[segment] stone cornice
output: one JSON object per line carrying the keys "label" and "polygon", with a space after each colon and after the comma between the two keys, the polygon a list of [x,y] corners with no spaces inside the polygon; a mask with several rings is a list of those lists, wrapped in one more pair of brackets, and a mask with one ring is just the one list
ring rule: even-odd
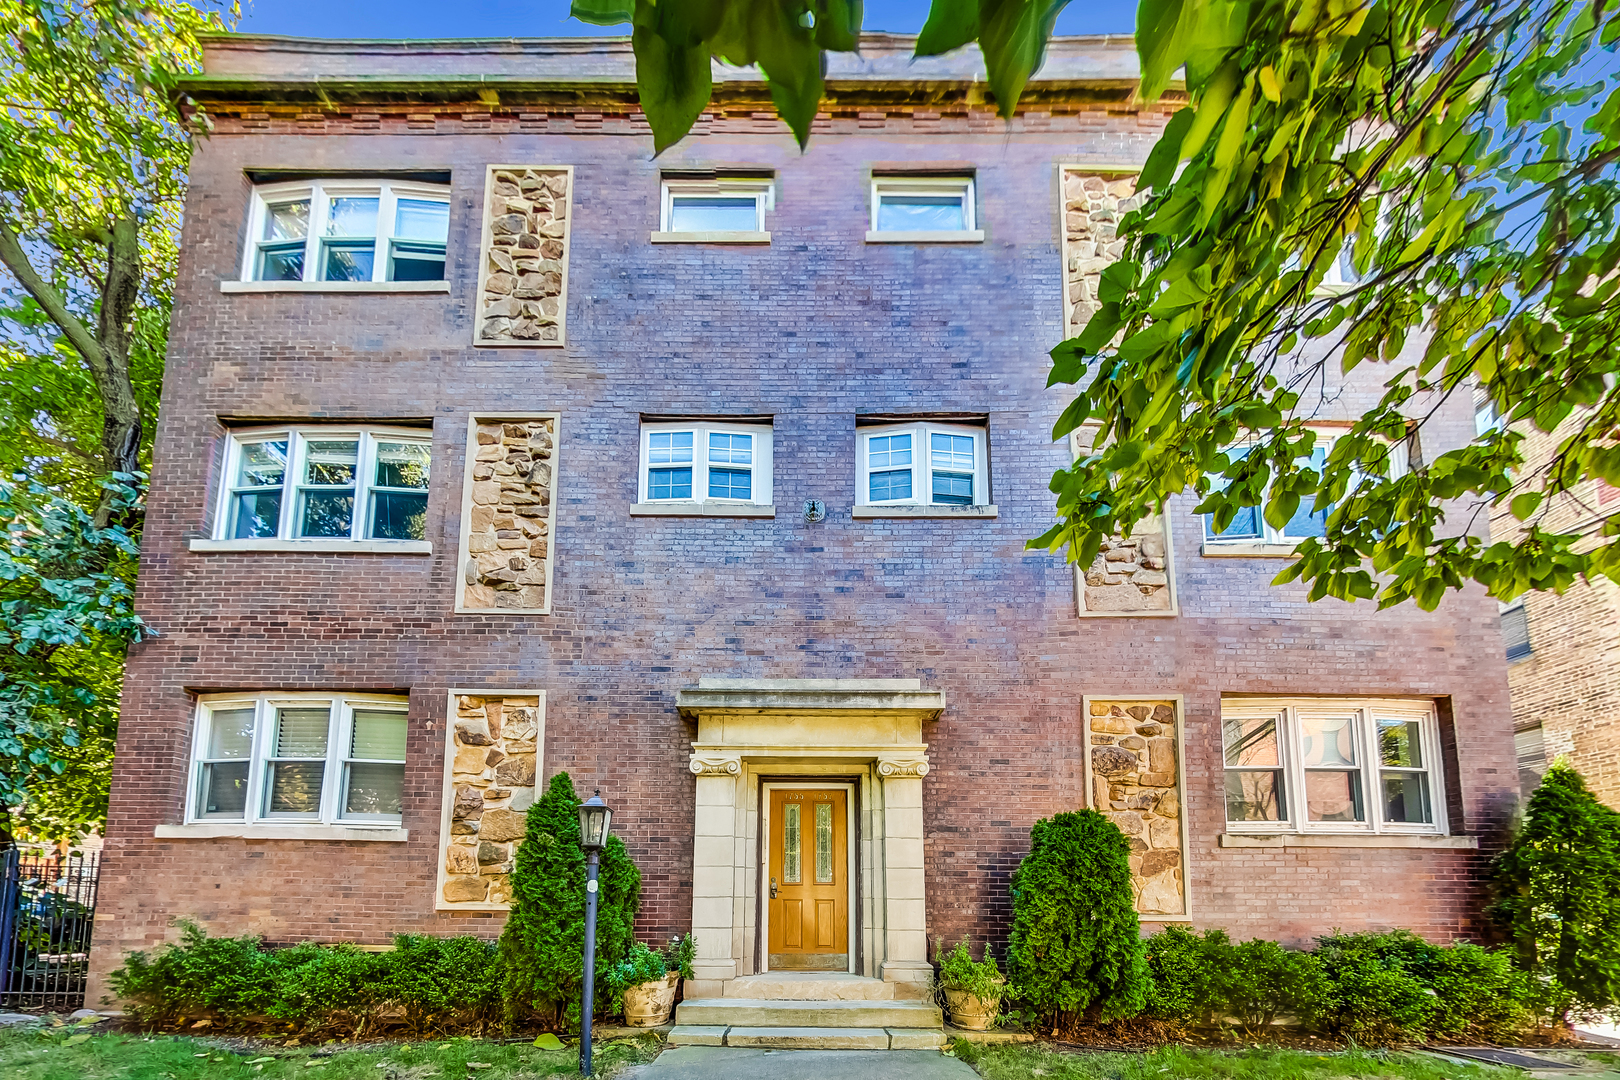
{"label": "stone cornice", "polygon": [[[511,112],[548,106],[616,113],[638,112],[634,59],[628,38],[372,41],[315,40],[259,35],[221,34],[203,36],[205,74],[181,77],[177,91],[213,111],[276,103],[313,105],[321,109],[425,103],[463,103],[470,109]],[[985,107],[992,102],[980,53],[974,45],[941,57],[911,58],[915,37],[863,33],[860,54],[828,53],[824,112],[872,105],[893,108]],[[1053,38],[1043,67],[1030,79],[1020,104],[1020,112],[1101,102],[1130,103],[1139,76],[1134,41],[1125,35]],[[757,69],[714,65],[711,110],[772,108],[768,86]]]}
{"label": "stone cornice", "polygon": [[677,710],[684,718],[695,719],[701,714],[908,713],[931,721],[939,718],[945,707],[944,691],[922,689],[919,680],[819,680],[739,680],[705,679],[697,686],[678,691]]}

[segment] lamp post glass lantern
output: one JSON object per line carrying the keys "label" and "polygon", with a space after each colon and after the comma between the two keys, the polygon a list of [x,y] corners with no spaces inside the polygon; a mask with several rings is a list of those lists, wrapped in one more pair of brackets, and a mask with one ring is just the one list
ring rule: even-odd
{"label": "lamp post glass lantern", "polygon": [[591,1076],[595,944],[598,898],[598,877],[600,854],[608,839],[612,810],[600,797],[600,788],[591,797],[580,805],[581,845],[587,856],[587,868],[582,1015],[580,1057],[581,1076]]}

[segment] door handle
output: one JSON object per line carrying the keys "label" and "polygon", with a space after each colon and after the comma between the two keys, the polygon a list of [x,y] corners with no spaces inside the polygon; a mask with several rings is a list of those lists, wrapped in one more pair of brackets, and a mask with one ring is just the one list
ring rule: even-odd
{"label": "door handle", "polygon": [[770,880],[770,898],[773,899],[777,898],[777,884],[776,880],[773,876]]}

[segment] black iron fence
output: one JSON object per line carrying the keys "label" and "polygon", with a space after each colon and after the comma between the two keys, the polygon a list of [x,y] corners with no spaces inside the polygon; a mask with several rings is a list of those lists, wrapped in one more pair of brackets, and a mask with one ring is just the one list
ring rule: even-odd
{"label": "black iron fence", "polygon": [[0,1008],[30,1010],[70,1011],[83,1007],[100,866],[98,855],[78,856],[39,855],[12,848],[0,851]]}

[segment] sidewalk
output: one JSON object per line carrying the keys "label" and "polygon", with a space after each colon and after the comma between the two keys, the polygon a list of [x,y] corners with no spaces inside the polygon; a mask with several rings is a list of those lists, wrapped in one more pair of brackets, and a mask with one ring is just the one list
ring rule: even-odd
{"label": "sidewalk", "polygon": [[654,1062],[631,1071],[628,1076],[641,1080],[830,1080],[866,1080],[876,1076],[888,1080],[976,1080],[977,1074],[967,1064],[934,1051],[898,1050],[876,1051],[804,1050],[765,1050],[738,1048],[687,1046],[667,1050]]}

